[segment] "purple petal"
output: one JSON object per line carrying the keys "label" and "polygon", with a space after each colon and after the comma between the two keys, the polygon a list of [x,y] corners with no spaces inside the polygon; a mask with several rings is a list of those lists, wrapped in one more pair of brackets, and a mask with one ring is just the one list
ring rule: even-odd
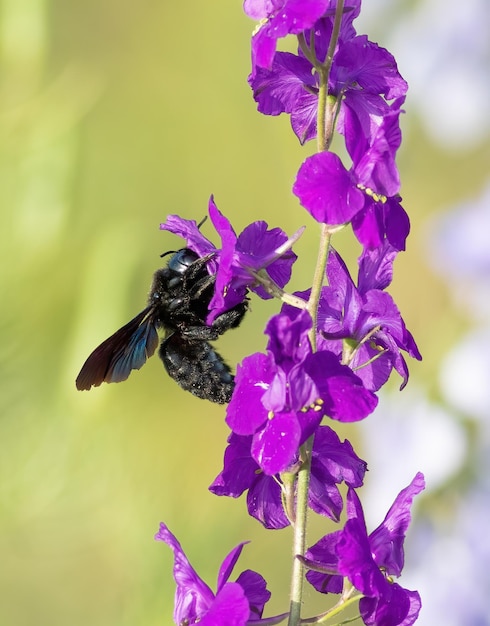
{"label": "purple petal", "polygon": [[291,113],[291,124],[293,131],[300,141],[301,145],[317,137],[317,112],[318,100],[317,95],[304,91],[298,99],[293,111]]}
{"label": "purple petal", "polygon": [[[317,566],[322,567],[333,572],[337,571],[338,565],[338,559],[336,550],[342,531],[336,531],[325,536],[307,550],[306,555],[307,559]],[[308,581],[315,589],[321,593],[338,593],[342,592],[343,582],[342,576],[329,573],[325,573],[311,570],[307,572],[306,577]]]}
{"label": "purple petal", "polygon": [[359,497],[356,492],[353,488],[349,488],[346,499],[346,507],[347,515],[348,519],[358,520],[357,521],[364,530],[365,534],[367,534],[363,510]]}
{"label": "purple petal", "polygon": [[216,248],[200,231],[195,220],[186,220],[177,215],[168,215],[165,223],[160,224],[160,229],[169,231],[181,237],[186,240],[186,247],[194,251],[200,257],[216,252]]}
{"label": "purple petal", "polygon": [[390,110],[388,105],[381,96],[355,90],[348,90],[343,98],[337,122],[337,131],[345,136],[347,151],[354,163],[358,162],[372,144],[384,117]]}
{"label": "purple petal", "polygon": [[352,487],[358,487],[362,485],[364,477],[368,464],[357,456],[348,440],[341,442],[337,434],[332,429],[327,426],[321,426],[316,430],[312,454],[312,475],[315,475],[322,483],[339,483],[343,482]]}
{"label": "purple petal", "polygon": [[213,196],[211,196],[209,202],[209,214],[216,230],[220,236],[222,243],[222,248],[220,254],[219,266],[216,274],[215,291],[209,306],[210,314],[206,320],[209,325],[221,313],[232,308],[237,304],[243,301],[245,294],[245,288],[238,291],[231,287],[233,273],[232,268],[235,256],[235,251],[237,239],[236,235],[229,221],[218,209],[214,201]]}
{"label": "purple petal", "polygon": [[229,439],[229,444],[225,450],[223,469],[210,486],[209,490],[216,495],[223,496],[238,498],[245,490],[249,489],[256,479],[258,467],[257,463],[252,459],[250,450],[252,440],[252,436],[240,436],[232,433]]}
{"label": "purple petal", "polygon": [[393,196],[398,193],[400,185],[399,173],[395,161],[396,153],[401,143],[401,133],[399,123],[399,117],[402,112],[401,108],[404,98],[395,100],[384,116],[369,146],[362,153],[355,156],[351,154],[354,164],[354,169],[358,183],[378,194],[389,197]]}
{"label": "purple petal", "polygon": [[343,506],[343,502],[342,497],[336,485],[323,482],[318,474],[311,473],[309,488],[309,507],[318,514],[328,517],[337,522],[340,520],[340,516]]}
{"label": "purple petal", "polygon": [[[305,90],[305,85],[316,87],[316,82],[311,72],[312,67],[309,61],[292,53],[282,52],[276,52],[270,71],[259,67],[254,78],[249,78],[249,82],[253,90],[254,98],[258,104],[258,111],[267,115],[278,115],[284,112],[291,113],[295,110],[297,101],[303,94]],[[310,94],[315,103],[315,109],[317,100],[316,96]]]}
{"label": "purple petal", "polygon": [[352,227],[355,235],[365,249],[374,249],[382,246],[385,240],[397,251],[405,250],[407,237],[410,231],[410,222],[407,214],[401,205],[399,196],[388,198],[384,201],[375,201],[372,197],[366,196],[364,207],[352,220]]}
{"label": "purple petal", "polygon": [[[369,341],[356,347],[356,352],[354,357],[350,363],[350,367],[354,370],[356,374],[362,381],[365,388],[373,392],[377,391],[388,381],[394,366],[395,359],[393,353],[388,350],[382,354],[377,347],[372,347]],[[378,341],[379,332],[374,336]]]}
{"label": "purple petal", "polygon": [[356,214],[352,221],[352,228],[355,235],[358,240],[362,245],[364,249],[374,249],[381,246],[384,240],[385,234],[385,230],[383,218],[383,211],[381,202],[375,202],[372,197],[366,196],[363,209]]}
{"label": "purple petal", "polygon": [[156,540],[165,542],[173,551],[174,555],[174,564],[173,573],[176,584],[175,602],[174,611],[174,620],[176,624],[185,623],[187,619],[189,623],[193,623],[195,619],[205,614],[211,605],[214,599],[214,595],[211,590],[197,574],[189,562],[182,549],[181,545],[165,524],[161,522],[159,531],[155,536]]}
{"label": "purple petal", "polygon": [[421,607],[421,601],[418,592],[406,590],[395,583],[391,585],[390,592],[386,597],[378,598],[362,598],[359,603],[359,609],[364,623],[368,626],[410,626],[417,620]]}
{"label": "purple petal", "polygon": [[244,5],[245,13],[257,20],[267,18],[267,23],[263,25],[267,27],[270,36],[278,38],[283,37],[289,34],[297,34],[306,29],[311,27],[325,12],[329,5],[329,0],[275,0],[271,1],[257,0],[245,0]]}
{"label": "purple petal", "polygon": [[330,334],[334,329],[327,323],[325,318],[328,314],[328,310],[334,307],[339,309],[341,325],[338,329],[343,331],[337,335],[345,338],[356,334],[356,328],[363,306],[363,300],[351,278],[348,270],[344,262],[338,253],[331,247],[329,254],[327,266],[327,274],[329,285],[322,293],[322,300],[325,299],[325,303],[320,302],[321,312],[321,318],[319,313],[319,319],[322,323],[321,327],[325,332]]}
{"label": "purple petal", "polygon": [[275,369],[271,356],[260,353],[256,353],[247,357],[238,365],[235,380],[235,390],[226,412],[226,422],[233,432],[240,435],[252,435],[267,419],[267,410],[262,403],[262,397],[269,386],[274,376]]}
{"label": "purple petal", "polygon": [[267,324],[265,332],[270,338],[267,347],[269,351],[273,354],[276,365],[288,367],[289,363],[295,364],[302,362],[311,351],[311,347],[308,338],[308,333],[312,325],[312,320],[310,314],[306,311],[297,311],[293,313],[294,317],[284,314],[279,314],[272,317]]}
{"label": "purple petal", "polygon": [[252,456],[267,475],[273,475],[285,471],[294,459],[298,451],[301,434],[301,429],[295,413],[279,413],[271,419],[268,419],[264,428],[254,436],[252,446]]}
{"label": "purple petal", "polygon": [[371,553],[370,545],[365,528],[358,519],[348,519],[337,544],[338,566],[340,574],[348,577],[352,584],[365,595],[373,597],[378,597],[387,591],[385,586],[389,585],[373,560]]}
{"label": "purple petal", "polygon": [[[246,626],[250,614],[249,603],[242,587],[237,583],[227,583],[219,592],[208,612],[199,621],[199,626]],[[180,624],[189,622],[175,622]]]}
{"label": "purple petal", "polygon": [[217,589],[218,593],[221,590],[225,583],[227,583],[231,575],[233,569],[242,551],[245,544],[250,542],[242,542],[233,549],[230,552],[225,558],[222,563],[219,570],[218,574],[217,583]]}
{"label": "purple petal", "polygon": [[386,237],[391,245],[397,250],[404,252],[406,240],[410,231],[410,221],[408,215],[401,204],[401,199],[398,195],[387,199],[383,206],[384,222]]}
{"label": "purple petal", "polygon": [[349,86],[353,84],[359,85],[367,93],[383,95],[388,101],[406,94],[408,87],[406,82],[399,73],[395,59],[387,50],[368,40],[366,34],[354,38],[342,45],[336,55],[334,64],[335,80]]}
{"label": "purple petal", "polygon": [[289,526],[290,523],[284,511],[281,488],[275,477],[266,475],[261,473],[250,488],[247,497],[247,507],[249,514],[260,522],[266,529],[280,529]]}
{"label": "purple petal", "polygon": [[364,388],[361,379],[357,376],[346,366],[340,364],[337,357],[331,352],[323,351],[313,354],[305,365],[305,369],[314,381],[319,391],[320,396],[324,403],[322,409],[324,413],[333,419],[344,422],[350,422],[362,420],[373,411],[378,401],[374,393]]}
{"label": "purple petal", "polygon": [[254,571],[250,570],[246,570],[240,574],[236,581],[243,589],[248,600],[250,609],[250,619],[256,619],[261,617],[265,604],[269,601],[271,594],[267,589],[267,582],[261,575]]}
{"label": "purple petal", "polygon": [[288,405],[287,381],[287,377],[285,371],[281,369],[278,369],[275,374],[268,388],[261,397],[261,401],[265,409],[269,412],[277,413],[282,411]]}
{"label": "purple petal", "polygon": [[297,259],[297,255],[290,249],[283,252],[282,248],[288,242],[291,246],[294,238],[289,239],[286,233],[279,228],[268,229],[267,223],[263,221],[258,221],[247,226],[238,238],[236,245],[239,265],[243,270],[245,284],[265,300],[272,297],[260,286],[252,286],[254,280],[246,270],[247,267],[256,271],[266,269],[268,274],[277,285],[284,287],[291,277],[292,266]]}
{"label": "purple petal", "polygon": [[425,483],[423,474],[419,472],[414,478],[410,485],[401,491],[390,508],[383,522],[369,537],[371,547],[371,551],[378,566],[385,568],[389,575],[400,576],[404,563],[404,557],[403,544],[407,530],[411,520],[411,509],[413,498],[425,488]]}
{"label": "purple petal", "polygon": [[289,389],[289,402],[291,410],[300,411],[313,404],[319,398],[319,393],[316,385],[312,378],[307,374],[304,367],[304,363],[301,363],[291,369],[287,380],[287,384]]}
{"label": "purple petal", "polygon": [[307,158],[300,168],[292,190],[303,205],[318,222],[333,225],[348,223],[364,205],[364,195],[356,186],[356,182],[351,173],[346,170],[338,156],[330,152],[322,152]]}
{"label": "purple petal", "polygon": [[268,16],[271,11],[271,0],[244,0],[243,7],[245,14],[252,19],[256,21],[260,21]]}
{"label": "purple petal", "polygon": [[388,242],[384,242],[380,247],[370,250],[364,250],[358,261],[359,266],[358,281],[358,288],[361,293],[365,293],[372,289],[383,290],[391,284],[393,273],[393,263],[399,251],[391,246]]}
{"label": "purple petal", "polygon": [[272,64],[275,52],[276,51],[277,39],[269,36],[268,30],[262,26],[255,33],[252,38],[251,44],[252,58],[252,71],[251,76],[255,77],[258,67],[270,68]]}

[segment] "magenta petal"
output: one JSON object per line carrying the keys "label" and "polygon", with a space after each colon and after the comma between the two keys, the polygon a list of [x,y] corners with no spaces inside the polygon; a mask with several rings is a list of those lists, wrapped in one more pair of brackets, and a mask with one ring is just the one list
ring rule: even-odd
{"label": "magenta petal", "polygon": [[242,363],[238,365],[235,380],[235,390],[226,412],[226,422],[233,432],[240,435],[251,435],[267,420],[267,411],[262,403],[262,397],[270,385],[273,375],[273,365],[270,356],[260,353],[256,353],[245,358]]}
{"label": "magenta petal", "polygon": [[173,551],[174,555],[174,564],[173,573],[176,584],[176,588],[174,612],[174,621],[178,624],[185,622],[185,620],[194,619],[204,614],[212,603],[214,598],[214,595],[211,590],[197,574],[187,558],[179,542],[164,523],[160,523],[159,531],[155,536],[156,540],[165,542]]}
{"label": "magenta petal", "polygon": [[359,604],[359,608],[363,621],[366,626],[411,626],[417,620],[421,607],[421,601],[420,596],[417,591],[411,591],[403,588],[396,583],[390,585],[390,592],[387,597],[379,598],[370,598],[366,597],[361,599]]}
{"label": "magenta petal", "polygon": [[350,519],[346,523],[340,539],[337,546],[337,554],[339,558],[338,567],[341,574],[348,577],[352,584],[365,595],[373,597],[379,597],[389,585],[373,560],[371,553],[369,540],[366,533],[365,528],[354,519]]}
{"label": "magenta petal", "polygon": [[304,368],[316,384],[320,396],[323,401],[323,412],[333,419],[343,422],[352,422],[362,420],[373,411],[377,405],[378,399],[371,391],[365,389],[360,378],[348,367],[339,363],[337,358],[332,352],[322,351],[310,356]]}
{"label": "magenta petal", "polygon": [[240,574],[236,581],[243,588],[249,603],[250,609],[250,618],[261,618],[265,604],[269,601],[271,594],[267,589],[267,581],[259,574],[251,570],[246,570]]}
{"label": "magenta petal", "polygon": [[243,542],[238,545],[226,556],[221,565],[218,573],[217,586],[217,591],[219,592],[223,586],[227,583],[231,575],[233,569],[242,551],[244,546],[247,542]]}
{"label": "magenta petal", "polygon": [[281,494],[281,486],[273,476],[267,476],[262,473],[251,486],[247,495],[247,507],[249,514],[260,522],[266,529],[280,529],[288,526],[290,523],[284,511]]}
{"label": "magenta petal", "polygon": [[207,614],[202,617],[199,621],[200,626],[245,626],[250,615],[250,609],[248,600],[243,589],[239,583],[227,583],[219,592],[214,601]]}
{"label": "magenta petal", "polygon": [[307,209],[318,222],[333,225],[348,223],[362,208],[364,204],[364,195],[356,186],[356,182],[352,175],[346,169],[337,155],[329,152],[322,152],[307,158],[300,168],[292,190],[298,197],[303,207]]}
{"label": "magenta petal", "polygon": [[277,39],[270,37],[268,31],[262,26],[254,35],[251,42],[252,56],[252,77],[256,76],[257,67],[270,68],[272,64],[277,43]]}
{"label": "magenta petal", "polygon": [[418,472],[408,487],[404,489],[399,493],[381,525],[370,534],[371,551],[378,566],[385,568],[389,575],[400,576],[404,563],[404,556],[403,545],[406,533],[411,520],[411,509],[413,498],[425,488],[424,474]]}
{"label": "magenta petal", "polygon": [[310,570],[306,575],[307,580],[315,589],[321,593],[341,593],[343,582],[342,576],[331,573],[327,573],[327,569],[333,572],[337,571],[338,565],[338,558],[336,552],[337,545],[343,531],[336,531],[325,536],[307,550],[306,556],[308,560],[317,567],[324,568],[326,572]]}
{"label": "magenta petal", "polygon": [[194,251],[200,257],[216,252],[216,248],[200,231],[195,220],[187,220],[177,215],[168,215],[165,223],[160,224],[160,229],[168,231],[181,237],[186,240],[186,247]]}
{"label": "magenta petal", "polygon": [[258,467],[256,463],[250,455],[250,451],[252,436],[242,436],[232,433],[227,442],[229,442],[224,454],[223,470],[218,475],[208,489],[216,495],[220,496],[239,497],[243,492],[251,487],[256,479]]}
{"label": "magenta petal", "polygon": [[294,459],[298,449],[301,435],[301,429],[295,413],[281,413],[268,420],[265,427],[258,433],[254,436],[251,451],[253,457],[265,473],[269,475],[273,475],[281,472],[287,469]]}

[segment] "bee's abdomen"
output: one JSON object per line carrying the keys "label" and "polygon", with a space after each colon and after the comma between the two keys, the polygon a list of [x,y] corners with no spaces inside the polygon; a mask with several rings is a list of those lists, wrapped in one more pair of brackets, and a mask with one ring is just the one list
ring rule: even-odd
{"label": "bee's abdomen", "polygon": [[218,353],[214,349],[211,344],[205,341],[197,341],[185,339],[177,333],[171,335],[161,343],[159,354],[169,375],[185,390],[190,392],[200,398],[223,404],[229,402],[234,388],[234,377],[229,367]]}

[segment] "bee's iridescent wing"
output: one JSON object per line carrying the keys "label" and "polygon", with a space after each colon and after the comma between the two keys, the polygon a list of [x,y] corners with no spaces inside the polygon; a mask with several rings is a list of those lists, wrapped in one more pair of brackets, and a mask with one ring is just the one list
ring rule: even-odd
{"label": "bee's iridescent wing", "polygon": [[80,390],[88,390],[93,386],[98,386],[103,382],[121,382],[128,378],[132,370],[141,368],[149,357],[153,355],[159,343],[153,305],[149,306],[95,349],[87,359],[82,368],[76,380],[76,387]]}

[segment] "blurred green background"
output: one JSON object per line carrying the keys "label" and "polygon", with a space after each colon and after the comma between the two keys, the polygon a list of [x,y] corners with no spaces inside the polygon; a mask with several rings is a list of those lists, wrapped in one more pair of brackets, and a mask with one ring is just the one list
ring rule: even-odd
{"label": "blurred green background", "polygon": [[[178,537],[201,575],[213,586],[220,560],[238,542],[251,538],[240,565],[261,571],[274,594],[268,613],[285,610],[290,565],[289,530],[268,533],[246,515],[245,502],[214,497],[206,489],[221,468],[227,429],[223,422],[223,408],[198,400],[180,390],[165,374],[157,357],[122,385],[105,385],[86,394],[75,391],[74,378],[91,350],[143,308],[153,272],[161,265],[160,253],[180,247],[181,241],[157,228],[170,212],[199,221],[205,214],[210,193],[238,231],[260,218],[291,233],[304,224],[309,228],[295,249],[300,256],[290,288],[304,288],[309,282],[316,253],[317,230],[290,192],[297,168],[313,147],[300,148],[286,118],[269,119],[257,114],[246,80],[249,69],[249,37],[254,25],[242,13],[240,2],[93,0],[1,0],[0,29],[0,182],[2,215],[0,237],[2,307],[0,349],[0,626],[171,625],[174,589],[169,548],[152,540],[162,519]],[[466,198],[482,185],[487,169],[489,144],[448,152],[431,142],[407,101],[404,144],[399,159],[404,203],[413,223],[408,251],[398,259],[392,292],[425,358],[422,364],[411,363],[412,377],[433,394],[440,355],[464,329],[465,321],[450,308],[447,290],[426,266],[426,221],[431,214]],[[279,304],[253,299],[251,313],[239,329],[220,339],[220,350],[233,365],[251,351],[264,349],[263,325]],[[338,237],[337,244],[355,259],[358,249],[348,232]],[[386,46],[381,28],[376,37]],[[203,231],[213,239],[209,223]]]}

